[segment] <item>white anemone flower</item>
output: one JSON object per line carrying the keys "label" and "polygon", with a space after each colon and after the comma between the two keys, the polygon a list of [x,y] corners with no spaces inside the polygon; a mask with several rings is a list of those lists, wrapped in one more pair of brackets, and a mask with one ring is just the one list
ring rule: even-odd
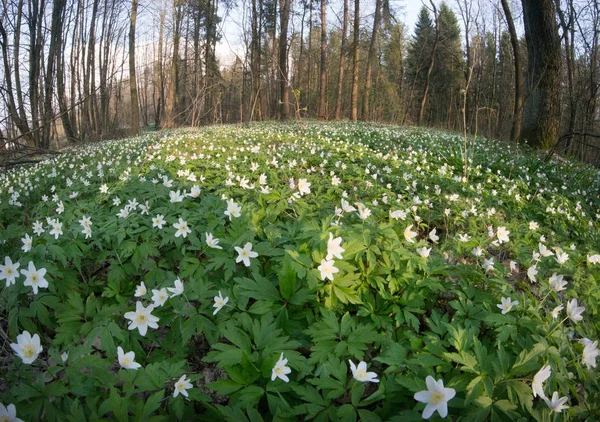
{"label": "white anemone flower", "polygon": [[145,336],[147,332],[148,327],[155,329],[158,328],[158,324],[159,318],[151,314],[154,309],[154,305],[150,305],[145,308],[141,302],[137,301],[136,304],[136,311],[132,311],[125,313],[124,317],[130,321],[128,328],[129,330],[133,330],[137,328],[139,331],[140,335]]}
{"label": "white anemone flower", "polygon": [[291,373],[291,368],[287,366],[288,359],[284,358],[284,354],[282,352],[279,359],[274,366],[272,370],[271,381],[273,381],[277,378],[279,378],[286,383],[289,382],[289,378],[287,374]]}
{"label": "white anemone flower", "polygon": [[443,381],[441,379],[437,381],[432,377],[428,376],[425,381],[428,389],[415,393],[414,399],[418,401],[427,404],[422,415],[423,419],[429,419],[436,410],[442,418],[446,417],[448,413],[447,403],[455,396],[456,392],[453,388],[445,388]]}
{"label": "white anemone flower", "polygon": [[136,370],[142,366],[139,363],[135,362],[135,352],[131,351],[125,354],[123,349],[119,346],[117,350],[118,354],[118,360],[121,367],[125,369],[131,369]]}
{"label": "white anemone flower", "polygon": [[356,366],[352,360],[349,360],[350,366],[354,379],[360,382],[369,382],[378,383],[381,381],[377,379],[377,374],[373,372],[367,372],[367,366],[366,362],[362,361]]}

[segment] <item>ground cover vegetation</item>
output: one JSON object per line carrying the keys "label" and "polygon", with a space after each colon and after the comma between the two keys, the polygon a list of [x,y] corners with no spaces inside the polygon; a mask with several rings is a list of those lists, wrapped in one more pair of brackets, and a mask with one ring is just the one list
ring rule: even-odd
{"label": "ground cover vegetation", "polygon": [[600,177],[597,169],[567,162],[546,161],[516,147],[429,130],[354,123],[272,123],[159,132],[125,140],[75,146],[61,155],[3,173],[0,180],[0,271],[1,358],[0,417],[10,420],[192,420],[381,420],[404,421],[446,417],[455,420],[591,420],[600,414],[597,360],[600,314]]}

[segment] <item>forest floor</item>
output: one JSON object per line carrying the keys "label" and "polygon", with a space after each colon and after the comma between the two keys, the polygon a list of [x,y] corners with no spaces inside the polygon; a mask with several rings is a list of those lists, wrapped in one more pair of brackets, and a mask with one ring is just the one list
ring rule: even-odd
{"label": "forest floor", "polygon": [[575,421],[593,418],[600,410],[596,357],[600,325],[600,174],[597,169],[566,161],[548,161],[514,146],[432,130],[362,123],[264,123],[241,126],[218,126],[147,133],[137,137],[66,148],[62,154],[0,174],[0,283],[0,321],[1,404],[15,404],[18,417],[24,420],[159,420],[199,418],[209,420],[418,420],[435,412],[466,420],[549,420],[551,412],[563,412]]}

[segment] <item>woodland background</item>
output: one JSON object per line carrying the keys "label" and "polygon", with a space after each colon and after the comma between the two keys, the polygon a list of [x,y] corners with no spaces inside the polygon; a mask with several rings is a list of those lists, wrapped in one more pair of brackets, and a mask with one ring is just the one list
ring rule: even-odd
{"label": "woodland background", "polygon": [[[385,0],[151,0],[3,0],[0,15],[0,151],[14,162],[30,154],[52,151],[65,144],[125,136],[147,129],[284,119],[362,120],[437,127],[490,138],[518,140],[598,165],[600,156],[599,69],[600,6],[596,0],[457,0],[424,2],[415,27],[407,27],[400,18],[404,2]],[[216,51],[223,34],[223,22],[232,15],[241,29],[233,62],[222,64]]]}

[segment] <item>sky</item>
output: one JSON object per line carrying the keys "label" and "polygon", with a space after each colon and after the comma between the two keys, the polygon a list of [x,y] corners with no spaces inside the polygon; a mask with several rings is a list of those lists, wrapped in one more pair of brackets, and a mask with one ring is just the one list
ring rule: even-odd
{"label": "sky", "polygon": [[[243,56],[243,46],[241,39],[243,17],[238,7],[223,17],[221,30],[223,35],[222,39],[217,45],[216,52],[222,66],[226,66],[232,64],[236,55]],[[412,34],[419,11],[423,4],[420,0],[390,0],[390,5],[399,20],[403,21],[408,29],[408,33]],[[337,15],[341,18],[342,14],[343,3],[339,0],[330,0],[328,3],[327,15],[328,13],[328,25],[339,25]],[[374,0],[361,1],[361,18],[365,24],[373,19],[374,5]],[[319,1],[315,0],[314,19],[319,19]],[[352,7],[352,1],[350,1]]]}

